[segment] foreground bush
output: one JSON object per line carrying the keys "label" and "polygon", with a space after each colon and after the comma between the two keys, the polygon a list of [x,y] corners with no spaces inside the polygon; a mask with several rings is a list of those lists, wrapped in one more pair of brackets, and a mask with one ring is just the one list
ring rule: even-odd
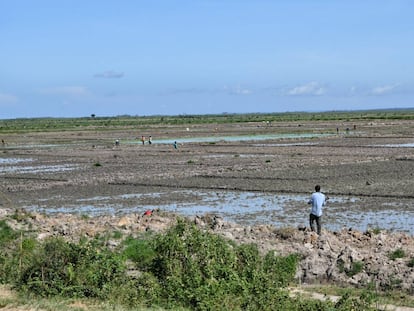
{"label": "foreground bush", "polygon": [[[145,235],[138,239],[128,238],[118,251],[110,251],[101,240],[83,241],[76,244],[68,242],[60,238],[50,238],[42,242],[38,242],[22,233],[13,232],[5,223],[0,223],[0,241],[1,245],[0,260],[1,282],[12,284],[21,292],[37,297],[90,298],[102,300],[117,305],[123,305],[132,309],[141,308],[142,306],[184,310],[292,310],[370,310],[370,302],[367,298],[357,299],[345,297],[337,303],[291,298],[285,288],[293,279],[299,259],[297,255],[278,256],[273,252],[262,255],[255,244],[238,245],[219,236],[202,230],[183,220],[178,220],[177,224],[164,234],[154,235]],[[134,273],[126,273],[126,262],[131,268],[135,268]]]}
{"label": "foreground bush", "polygon": [[51,238],[46,241],[32,253],[31,260],[23,270],[20,276],[16,282],[16,286],[22,290],[41,296],[49,296],[60,295],[70,297],[87,297],[106,298],[111,289],[124,275],[124,265],[120,256],[100,246],[96,243],[91,242],[76,244],[70,243],[58,238]]}
{"label": "foreground bush", "polygon": [[[298,257],[294,255],[279,258],[272,251],[264,257],[260,255],[256,245],[243,245],[239,246],[219,236],[201,230],[195,226],[183,220],[179,220],[176,226],[172,227],[167,233],[156,237],[148,247],[152,247],[155,252],[147,252],[153,255],[149,263],[146,257],[147,267],[147,272],[156,277],[159,287],[159,303],[168,307],[183,306],[195,310],[225,309],[264,310],[267,305],[271,309],[273,304],[278,304],[281,297],[285,296],[281,289],[294,279]],[[142,262],[135,262],[139,266]]]}

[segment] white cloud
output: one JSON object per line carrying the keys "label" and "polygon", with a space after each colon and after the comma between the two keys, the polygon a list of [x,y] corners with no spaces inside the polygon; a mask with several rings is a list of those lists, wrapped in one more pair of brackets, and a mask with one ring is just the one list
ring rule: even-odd
{"label": "white cloud", "polygon": [[120,72],[116,72],[112,70],[111,70],[100,73],[97,73],[93,76],[96,78],[104,78],[109,79],[120,78],[124,77],[124,73]]}
{"label": "white cloud", "polygon": [[397,84],[392,84],[394,85],[386,85],[374,87],[371,91],[372,96],[373,95],[377,95],[378,96],[388,94],[394,92],[395,90],[398,86]]}
{"label": "white cloud", "polygon": [[316,82],[309,82],[309,83],[302,85],[297,86],[287,91],[287,95],[296,96],[301,96],[308,95],[317,96],[324,95],[326,92],[326,88],[321,85],[320,83]]}
{"label": "white cloud", "polygon": [[230,94],[235,95],[248,95],[252,94],[252,91],[249,89],[242,87],[239,84],[238,86],[232,87],[224,86],[224,91]]}
{"label": "white cloud", "polygon": [[60,86],[62,87],[58,87],[44,88],[39,90],[39,93],[47,95],[59,95],[78,96],[82,96],[89,95],[89,91],[85,87],[79,86]]}
{"label": "white cloud", "polygon": [[14,103],[18,101],[18,100],[17,96],[10,94],[4,93],[0,93],[0,103]]}

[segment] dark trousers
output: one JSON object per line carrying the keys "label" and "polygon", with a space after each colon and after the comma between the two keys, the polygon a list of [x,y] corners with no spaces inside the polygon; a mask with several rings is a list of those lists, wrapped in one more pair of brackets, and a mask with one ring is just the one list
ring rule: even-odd
{"label": "dark trousers", "polygon": [[317,230],[317,234],[320,235],[321,233],[321,216],[319,216],[319,217],[313,214],[310,214],[309,220],[310,224],[310,227],[312,231],[316,231],[314,229],[314,222],[316,221]]}

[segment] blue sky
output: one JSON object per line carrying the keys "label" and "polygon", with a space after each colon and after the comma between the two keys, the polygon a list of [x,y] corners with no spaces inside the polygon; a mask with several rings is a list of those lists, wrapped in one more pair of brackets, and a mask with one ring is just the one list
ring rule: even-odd
{"label": "blue sky", "polygon": [[414,107],[414,0],[203,0],[116,0],[0,0],[0,119],[27,117],[67,117],[131,115],[157,115],[264,112],[315,111]]}

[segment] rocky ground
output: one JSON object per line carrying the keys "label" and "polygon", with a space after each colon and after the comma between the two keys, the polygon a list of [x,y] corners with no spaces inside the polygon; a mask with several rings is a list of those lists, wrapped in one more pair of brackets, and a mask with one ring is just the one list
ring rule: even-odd
{"label": "rocky ground", "polygon": [[[34,208],[28,221],[38,230],[39,240],[53,234],[75,239],[82,235],[92,236],[102,231],[121,230],[131,234],[147,230],[162,231],[175,219],[161,211],[149,217],[137,212],[85,217],[61,208],[86,199],[91,206],[100,197],[109,197],[120,212],[139,203],[145,210],[145,205],[181,204],[203,199],[193,195],[184,195],[176,189],[196,190],[200,189],[246,191],[257,193],[283,193],[308,195],[318,182],[328,195],[358,197],[358,203],[350,201],[342,204],[340,208],[372,212],[392,209],[397,214],[414,210],[414,157],[412,147],[392,147],[388,145],[414,144],[414,121],[385,120],[376,122],[293,122],[273,124],[256,123],[224,125],[162,126],[147,128],[138,132],[132,129],[108,131],[84,132],[78,131],[39,133],[6,136],[1,155],[0,188],[1,217],[7,217],[17,209]],[[410,232],[390,232],[382,229],[358,231],[348,227],[335,231],[324,230],[320,237],[305,228],[288,227],[277,228],[264,221],[253,226],[240,225],[237,221],[230,223],[215,215],[193,215],[190,219],[199,225],[241,243],[255,242],[264,251],[273,250],[281,254],[300,253],[302,258],[297,274],[298,281],[305,283],[332,283],[365,286],[370,283],[381,288],[398,288],[413,292],[414,270],[411,266],[414,256],[414,238]],[[244,141],[184,142],[186,139],[197,137],[224,137],[229,135],[250,135],[253,139]],[[291,138],[287,137],[255,140],[258,135],[274,135],[287,133],[309,133],[320,137]],[[124,199],[123,195],[130,193],[157,193],[161,191],[167,195]],[[139,143],[140,135],[153,135],[153,145]],[[62,213],[43,215],[40,208],[54,208]],[[390,255],[397,250],[404,250],[403,258],[391,260]],[[332,213],[323,220],[327,223],[336,216]],[[355,268],[362,265],[362,270],[353,274]],[[174,149],[172,143],[178,140],[178,149]],[[30,224],[13,223],[16,227]],[[114,144],[116,139],[120,140],[119,147]],[[156,143],[161,139],[171,143]]]}

